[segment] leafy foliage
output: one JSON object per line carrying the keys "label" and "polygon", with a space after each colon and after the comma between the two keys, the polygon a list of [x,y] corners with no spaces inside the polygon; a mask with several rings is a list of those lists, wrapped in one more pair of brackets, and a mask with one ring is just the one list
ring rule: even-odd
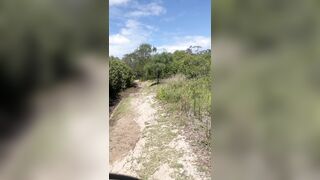
{"label": "leafy foliage", "polygon": [[110,61],[109,80],[109,85],[110,95],[111,97],[115,97],[120,91],[126,88],[131,86],[133,82],[134,78],[134,74],[131,68],[123,62],[116,58],[112,57],[110,57]]}
{"label": "leafy foliage", "polygon": [[149,44],[141,44],[133,53],[127,54],[124,56],[123,61],[133,69],[138,79],[139,78],[144,78],[145,73],[144,68],[145,65],[150,61],[152,57],[152,53],[156,52],[156,48],[152,46]]}
{"label": "leafy foliage", "polygon": [[157,79],[157,83],[159,83],[160,79],[166,77],[170,76],[172,73],[172,55],[168,53],[160,53],[162,54],[158,54],[154,55],[150,62],[146,64],[144,68],[145,74],[145,78],[148,79]]}
{"label": "leafy foliage", "polygon": [[194,78],[199,77],[206,76],[210,74],[211,56],[212,55],[208,52],[203,53],[205,54],[192,54],[186,53],[188,52],[182,53],[181,52],[176,54],[175,64],[177,72],[180,73],[184,74],[187,78]]}
{"label": "leafy foliage", "polygon": [[201,47],[197,46],[191,46],[186,50],[179,50],[172,53],[163,52],[158,54],[156,48],[149,44],[141,44],[133,53],[127,54],[122,59],[128,66],[132,68],[135,73],[137,78],[144,80],[155,80],[160,81],[160,79],[167,78],[178,73],[183,74],[188,78],[196,78],[206,76],[210,74],[211,56],[211,50],[204,50],[200,51]]}
{"label": "leafy foliage", "polygon": [[210,135],[211,122],[209,118],[211,114],[211,93],[210,89],[211,81],[210,71],[211,63],[211,50],[201,50],[201,47],[197,46],[190,46],[189,49],[176,51],[172,53],[165,52],[157,53],[155,48],[149,44],[142,44],[132,53],[126,55],[120,60],[119,58],[111,57],[110,82],[110,93],[116,94],[131,84],[133,80],[133,74],[136,74],[136,78],[143,80],[156,80],[158,85],[163,78],[164,83],[161,83],[157,91],[157,98],[162,101],[169,103],[176,107],[178,107],[179,111],[191,117],[195,121],[190,123],[194,123],[201,124],[201,127],[206,127],[205,131],[208,139]]}
{"label": "leafy foliage", "polygon": [[[173,53],[164,52],[160,53],[156,53],[156,48],[148,44],[142,44],[132,53],[124,55],[122,62],[119,58],[111,57],[110,84],[110,91],[115,94],[127,87],[133,82],[133,73],[135,73],[137,78],[144,80],[156,80],[157,84],[161,81],[159,80],[167,78],[165,83],[159,87],[157,94],[157,98],[163,101],[177,105],[183,113],[192,115],[202,122],[202,120],[206,118],[205,123],[209,123],[208,117],[210,116],[211,110],[211,94],[210,90],[211,78],[210,74],[211,60],[211,50],[201,50],[201,47],[197,46],[191,46],[185,50],[180,50]],[[211,127],[208,125],[203,125],[206,127]]]}
{"label": "leafy foliage", "polygon": [[182,112],[188,116],[192,116],[199,120],[200,122],[205,124],[204,127],[206,127],[207,135],[209,138],[210,134],[211,123],[209,118],[211,114],[211,92],[210,90],[211,80],[210,76],[207,76],[196,79],[186,79],[181,76],[177,75],[169,79],[167,83],[158,89],[157,94],[157,98],[163,101],[176,105],[179,109]]}

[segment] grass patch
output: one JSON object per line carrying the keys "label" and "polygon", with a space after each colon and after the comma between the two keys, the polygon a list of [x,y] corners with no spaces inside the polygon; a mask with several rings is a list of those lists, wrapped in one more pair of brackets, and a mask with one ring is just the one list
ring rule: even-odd
{"label": "grass patch", "polygon": [[111,116],[109,125],[112,126],[115,124],[115,123],[121,116],[129,114],[130,105],[131,101],[131,97],[129,96],[127,97],[126,97],[120,101],[120,102],[116,108],[113,112]]}
{"label": "grass patch", "polygon": [[165,103],[170,104],[169,108],[172,108],[168,111],[173,112],[185,113],[185,115],[190,116],[194,119],[194,123],[199,123],[197,122],[203,123],[202,127],[206,127],[206,132],[209,140],[210,138],[211,121],[209,117],[212,115],[211,110],[211,94],[210,87],[211,81],[210,77],[203,77],[195,79],[186,79],[180,76],[174,76],[174,77],[164,80],[165,84],[158,87],[157,92],[156,98]]}
{"label": "grass patch", "polygon": [[[178,126],[182,127],[188,133],[184,134],[189,138],[191,144],[195,146],[193,150],[199,155],[197,162],[197,169],[201,172],[208,174],[211,170],[207,168],[208,166],[208,157],[210,161],[210,148],[211,144],[210,138],[211,120],[210,116],[211,112],[211,102],[210,79],[206,77],[195,79],[184,79],[180,77],[171,77],[173,78],[166,79],[162,85],[158,86],[156,98],[163,104],[164,104],[168,114],[171,118],[172,123],[174,123]],[[179,177],[180,173],[173,175]],[[183,177],[182,179],[188,179]]]}
{"label": "grass patch", "polygon": [[158,87],[157,94],[157,99],[167,103],[177,104],[181,109],[183,111],[187,112],[191,111],[196,117],[201,118],[201,116],[209,115],[211,112],[211,95],[210,86],[211,82],[209,77],[204,77],[196,79],[189,79],[177,78],[173,77],[166,80],[164,85]]}

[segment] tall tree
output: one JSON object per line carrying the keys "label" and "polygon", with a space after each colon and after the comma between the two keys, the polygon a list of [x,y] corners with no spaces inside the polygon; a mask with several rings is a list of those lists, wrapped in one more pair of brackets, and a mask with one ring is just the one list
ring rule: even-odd
{"label": "tall tree", "polygon": [[149,44],[141,44],[133,53],[127,54],[124,56],[123,61],[131,67],[135,72],[137,78],[145,78],[144,75],[145,75],[144,66],[150,61],[152,56],[157,50],[156,48]]}
{"label": "tall tree", "polygon": [[148,79],[156,79],[158,84],[160,80],[160,79],[166,77],[170,76],[171,73],[172,75],[172,55],[164,52],[164,53],[154,55],[150,62],[149,62],[144,66],[145,76]]}

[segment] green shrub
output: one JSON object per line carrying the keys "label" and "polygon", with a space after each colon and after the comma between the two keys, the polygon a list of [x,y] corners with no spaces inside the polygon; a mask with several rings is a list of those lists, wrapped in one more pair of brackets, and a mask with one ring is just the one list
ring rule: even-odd
{"label": "green shrub", "polygon": [[[208,75],[200,78],[190,79],[177,78],[176,76],[163,81],[166,82],[158,89],[156,97],[160,100],[164,102],[169,103],[174,107],[180,109],[180,111],[187,115],[191,115],[200,122],[201,126],[206,128],[206,133],[207,137],[210,137],[211,121],[210,122],[211,108],[211,93],[210,89],[211,83],[211,79]],[[195,123],[196,121],[190,122]]]}
{"label": "green shrub", "polygon": [[162,87],[158,90],[157,97],[158,99],[171,103],[176,103],[181,100],[181,92],[180,92],[182,88],[173,87],[165,86],[167,87]]}
{"label": "green shrub", "polygon": [[111,97],[115,97],[120,91],[126,88],[131,86],[133,82],[134,78],[134,74],[131,68],[123,62],[119,60],[111,59],[110,61],[109,80],[109,85],[110,95]]}
{"label": "green shrub", "polygon": [[156,79],[157,81],[158,84],[161,78],[169,77],[172,73],[171,68],[172,70],[172,58],[171,54],[167,53],[164,52],[164,53],[154,55],[150,61],[144,66],[145,75],[145,79],[152,79],[152,80]]}
{"label": "green shrub", "polygon": [[185,111],[186,113],[191,112],[200,119],[203,116],[209,116],[211,109],[211,98],[210,83],[211,79],[207,76],[201,78],[195,79],[190,79],[184,80],[180,79],[176,80],[178,78],[171,78],[166,81],[166,84],[159,88],[157,92],[157,98],[168,103],[175,103],[180,106],[181,110]]}

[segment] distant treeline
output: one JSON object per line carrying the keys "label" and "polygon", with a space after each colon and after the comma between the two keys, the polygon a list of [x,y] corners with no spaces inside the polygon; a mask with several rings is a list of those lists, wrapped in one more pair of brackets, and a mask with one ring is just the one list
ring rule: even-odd
{"label": "distant treeline", "polygon": [[157,52],[157,48],[149,44],[141,44],[135,51],[129,54],[124,55],[122,59],[112,56],[108,59],[110,60],[109,83],[110,94],[111,98],[115,97],[120,91],[132,85],[134,79],[147,80],[156,80],[157,83],[159,83],[160,79],[167,78],[176,74],[181,74],[185,75],[187,79],[209,76],[210,72],[211,60],[211,49],[204,50],[200,50],[202,47],[194,46],[189,48],[185,50],[178,50],[173,53],[165,52]]}

